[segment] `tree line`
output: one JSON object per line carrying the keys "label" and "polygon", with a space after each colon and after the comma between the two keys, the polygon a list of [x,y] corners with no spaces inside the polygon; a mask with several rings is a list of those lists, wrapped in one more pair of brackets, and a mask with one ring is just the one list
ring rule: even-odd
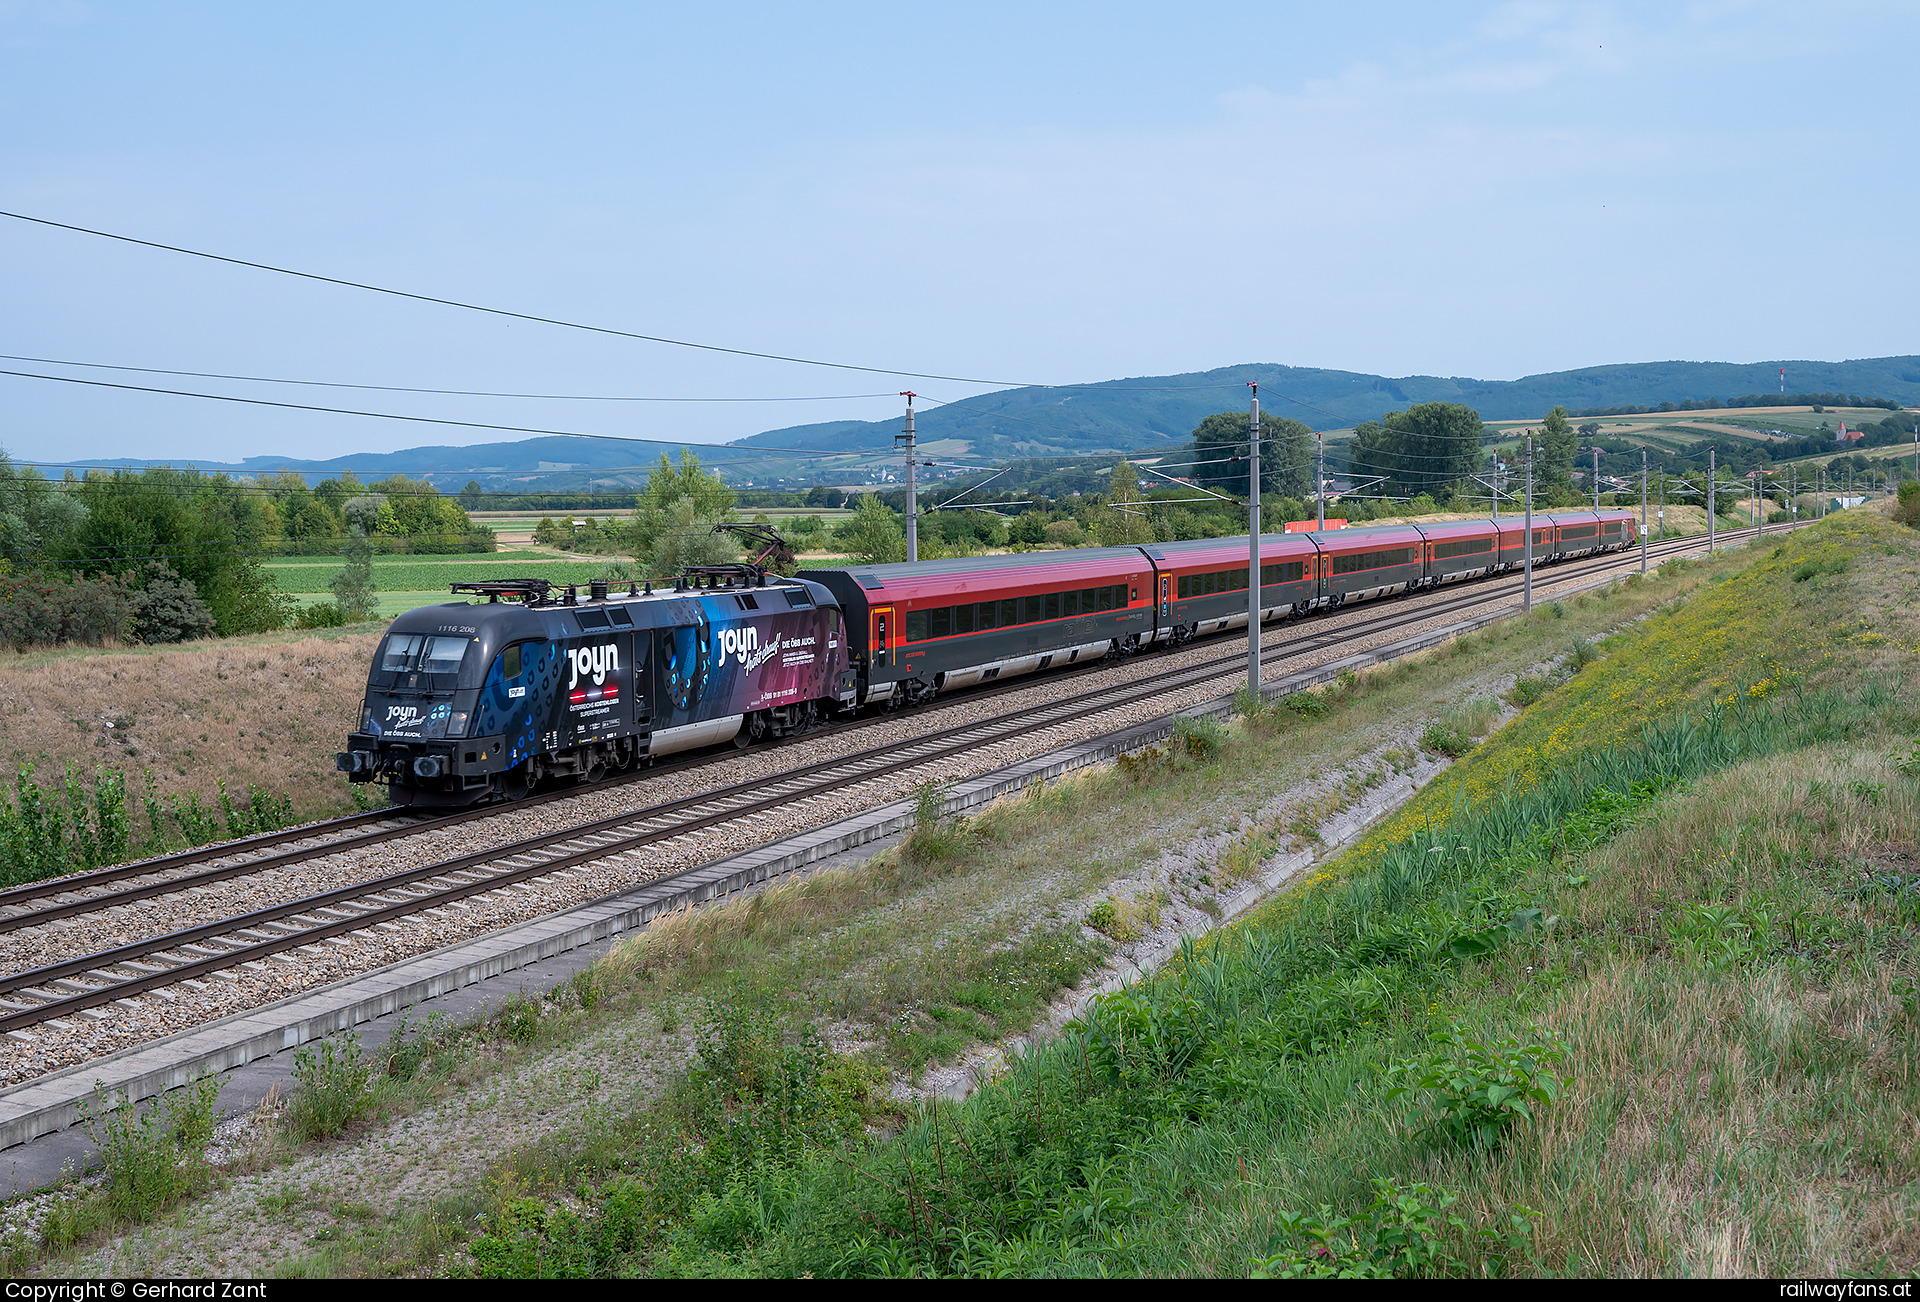
{"label": "tree line", "polygon": [[[295,624],[332,624],[372,615],[371,557],[377,552],[492,551],[493,534],[473,525],[460,505],[424,482],[396,476],[364,485],[348,474],[312,487],[292,472],[251,479],[170,467],[90,472],[56,481],[15,463],[0,448],[0,643],[15,647],[113,639],[158,642],[269,631]],[[332,608],[296,609],[297,602],[277,588],[262,558],[283,554],[344,556]]]}

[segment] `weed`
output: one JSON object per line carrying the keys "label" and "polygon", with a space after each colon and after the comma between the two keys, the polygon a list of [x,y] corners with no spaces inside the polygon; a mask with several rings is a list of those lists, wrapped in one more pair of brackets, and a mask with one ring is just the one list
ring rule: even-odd
{"label": "weed", "polygon": [[951,783],[930,782],[921,785],[916,794],[914,819],[903,846],[903,852],[910,861],[922,865],[941,863],[959,857],[973,841],[975,833],[966,819],[947,813],[946,806],[950,797]]}
{"label": "weed", "polygon": [[1600,658],[1600,652],[1597,646],[1587,639],[1576,637],[1571,641],[1566,663],[1572,672],[1577,673]]}
{"label": "weed", "polygon": [[449,1030],[445,1013],[434,1009],[422,1023],[403,1013],[378,1059],[379,1075],[388,1080],[403,1082],[412,1080],[430,1057],[448,1038]]}
{"label": "weed", "polygon": [[[203,1188],[210,1177],[204,1152],[215,1128],[214,1103],[219,1091],[219,1078],[209,1075],[173,1091],[142,1112],[128,1101],[114,1107],[103,1085],[96,1084],[92,1100],[83,1107],[83,1124],[99,1149],[105,1173],[101,1194],[114,1214],[142,1223],[178,1200]],[[78,1232],[68,1225],[59,1232],[64,1235]]]}
{"label": "weed", "polygon": [[1457,1026],[1434,1037],[1434,1047],[1427,1055],[1401,1061],[1388,1069],[1389,1099],[1419,1091],[1425,1093],[1426,1113],[1415,1123],[1415,1137],[1435,1146],[1456,1145],[1490,1147],[1499,1142],[1515,1123],[1533,1118],[1557,1098],[1564,1084],[1546,1068],[1564,1058],[1564,1050],[1550,1037],[1528,1042],[1511,1036],[1485,1041],[1470,1038]]}
{"label": "weed", "polygon": [[1556,600],[1551,602],[1549,608],[1554,618],[1564,620],[1568,615],[1568,610],[1563,601]]}
{"label": "weed", "polygon": [[307,1046],[296,1051],[293,1072],[296,1087],[288,1097],[284,1113],[285,1122],[296,1139],[302,1142],[333,1136],[364,1112],[370,1100],[371,1066],[362,1062],[357,1036],[349,1031],[343,1038],[322,1040],[317,1049]]}
{"label": "weed", "polygon": [[1550,676],[1523,675],[1518,677],[1508,693],[1508,699],[1515,707],[1522,708],[1531,705],[1545,696],[1557,685]]}
{"label": "weed", "polygon": [[501,1036],[515,1043],[524,1044],[532,1042],[540,1033],[543,1021],[543,1009],[540,999],[528,997],[523,991],[508,995],[500,1008],[489,1021]]}
{"label": "weed", "polygon": [[1420,746],[1429,752],[1457,759],[1473,748],[1474,742],[1457,724],[1446,720],[1435,720],[1422,732]]}
{"label": "weed", "polygon": [[1465,1270],[1463,1264],[1449,1254],[1445,1241],[1450,1229],[1457,1234],[1467,1229],[1464,1219],[1446,1213],[1459,1197],[1421,1184],[1406,1185],[1376,1178],[1374,1202],[1357,1216],[1342,1216],[1323,1203],[1316,1213],[1277,1213],[1277,1218],[1291,1242],[1286,1251],[1251,1263],[1253,1278],[1415,1278]]}

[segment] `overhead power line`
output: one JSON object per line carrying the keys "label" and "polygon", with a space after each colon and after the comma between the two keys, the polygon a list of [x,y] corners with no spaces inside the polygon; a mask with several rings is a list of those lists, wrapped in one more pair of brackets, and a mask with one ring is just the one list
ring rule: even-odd
{"label": "overhead power line", "polygon": [[919,372],[787,355],[679,339],[535,314],[405,290],[189,248],[1,209],[0,217],[206,260],[399,298],[558,327],[647,342],[751,358],[873,374],[1015,388],[1084,389],[1118,388],[1133,391],[1171,391],[1239,386],[1235,385],[1161,386],[1118,386],[1106,384],[1061,385]]}
{"label": "overhead power line", "polygon": [[149,374],[310,387],[453,396],[570,401],[644,403],[771,402],[845,401],[896,397],[896,392],[827,395],[683,397],[655,396],[599,395],[481,391],[446,388],[386,385],[259,376],[52,359],[20,355],[0,354],[0,360]]}
{"label": "overhead power line", "polygon": [[[91,379],[0,369],[0,374],[70,384],[284,409],[359,416],[368,418],[536,435],[572,437],[676,447],[687,446],[687,441],[604,434],[540,427],[526,427],[497,423],[333,407],[231,395],[206,393]],[[822,457],[843,457],[851,454],[845,452],[752,445],[748,450]],[[730,445],[700,445],[719,449]]]}

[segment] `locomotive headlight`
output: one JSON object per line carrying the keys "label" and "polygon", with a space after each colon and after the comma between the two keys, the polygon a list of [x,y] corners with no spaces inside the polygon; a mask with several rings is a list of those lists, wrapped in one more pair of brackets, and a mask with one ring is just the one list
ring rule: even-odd
{"label": "locomotive headlight", "polygon": [[446,736],[450,738],[465,737],[468,732],[470,712],[464,711],[453,711],[449,717],[446,730]]}
{"label": "locomotive headlight", "polygon": [[371,704],[364,705],[359,731],[363,734],[372,734],[374,730],[375,713]]}

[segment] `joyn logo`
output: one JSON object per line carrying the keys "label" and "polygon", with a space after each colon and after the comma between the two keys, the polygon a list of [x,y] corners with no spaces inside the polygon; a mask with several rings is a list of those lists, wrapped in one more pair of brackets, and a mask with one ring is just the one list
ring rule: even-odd
{"label": "joyn logo", "polygon": [[737,629],[731,628],[719,630],[715,635],[718,648],[718,659],[723,660],[732,655],[743,665],[748,664],[754,651],[758,646],[757,629],[752,626],[745,626]]}
{"label": "joyn logo", "polygon": [[389,729],[402,729],[416,726],[424,719],[418,707],[409,705],[392,705],[387,708],[387,725]]}
{"label": "joyn logo", "polygon": [[608,644],[603,646],[571,648],[567,652],[572,668],[569,690],[578,685],[582,677],[590,677],[595,685],[603,684],[608,674],[619,670],[617,645]]}

